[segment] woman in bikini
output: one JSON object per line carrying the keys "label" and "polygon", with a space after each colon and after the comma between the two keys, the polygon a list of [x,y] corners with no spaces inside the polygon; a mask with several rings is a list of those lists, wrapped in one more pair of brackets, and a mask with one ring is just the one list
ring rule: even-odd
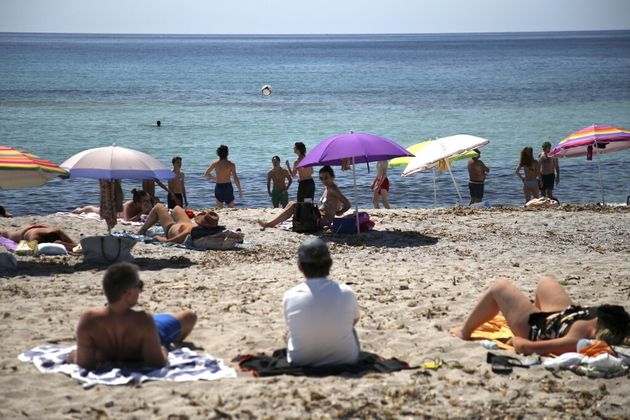
{"label": "woman in bikini", "polygon": [[[525,198],[525,204],[533,198],[539,198],[540,194],[539,185],[540,170],[538,161],[533,158],[533,149],[530,147],[526,147],[521,150],[519,164],[516,169],[515,174],[523,181],[523,190]],[[521,168],[523,168],[524,176],[520,173]]]}
{"label": "woman in bikini", "polygon": [[[342,193],[334,182],[335,176],[333,169],[328,165],[321,168],[319,172],[319,178],[324,187],[324,191],[320,201],[319,211],[322,217],[319,220],[319,224],[322,229],[331,226],[335,216],[340,216],[350,209],[351,205],[347,198]],[[258,224],[264,228],[276,226],[278,224],[293,217],[296,202],[289,202],[278,216],[269,222],[258,220]]]}
{"label": "woman in bikini", "polygon": [[61,244],[70,252],[78,244],[59,228],[53,227],[48,227],[44,225],[28,225],[15,230],[0,230],[0,235],[18,243],[22,240],[29,242],[34,240],[40,243],[57,243]]}
{"label": "woman in bikini", "polygon": [[194,227],[200,226],[207,228],[217,227],[219,218],[218,214],[213,211],[203,212],[200,213],[192,220],[181,206],[175,206],[172,210],[172,214],[170,214],[167,208],[162,204],[158,202],[149,213],[144,224],[137,232],[138,235],[144,235],[148,229],[158,222],[163,227],[166,236],[161,236],[157,235],[152,238],[160,242],[166,242],[183,243]]}
{"label": "woman in bikini", "polygon": [[[141,216],[149,213],[152,208],[152,202],[150,194],[142,190],[138,190],[134,188],[131,192],[133,196],[132,199],[124,203],[122,212],[118,213],[118,217],[125,221],[139,221]],[[75,209],[72,213],[74,214],[91,213],[100,213],[100,207],[89,205],[84,207]]]}
{"label": "woman in bikini", "polygon": [[630,334],[630,316],[621,305],[602,305],[595,307],[582,307],[574,305],[571,299],[559,283],[553,277],[545,277],[538,283],[534,303],[508,280],[500,279],[488,288],[462,326],[451,329],[452,334],[468,341],[472,332],[481,325],[495,317],[501,311],[514,335],[512,342],[517,352],[525,354],[560,354],[576,350],[577,341],[584,338],[598,338],[612,345],[621,344]]}

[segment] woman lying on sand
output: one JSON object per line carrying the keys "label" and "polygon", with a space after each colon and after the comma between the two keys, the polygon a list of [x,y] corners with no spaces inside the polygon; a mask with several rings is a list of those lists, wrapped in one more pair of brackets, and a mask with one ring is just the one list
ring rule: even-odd
{"label": "woman lying on sand", "polygon": [[[133,199],[124,203],[122,212],[118,213],[118,217],[125,221],[136,221],[140,220],[140,216],[143,215],[149,214],[152,208],[151,196],[143,190],[138,190],[134,188],[130,191],[133,195]],[[89,205],[84,207],[75,209],[72,213],[76,214],[87,213],[100,213],[100,207]]]}
{"label": "woman lying on sand", "polygon": [[192,229],[198,226],[205,228],[212,228],[218,226],[219,215],[213,211],[203,212],[199,213],[194,219],[190,219],[185,210],[179,206],[175,206],[172,210],[172,216],[163,204],[157,203],[153,208],[148,215],[144,224],[137,232],[138,235],[144,235],[150,227],[154,225],[159,221],[165,232],[166,236],[154,236],[153,238],[160,242],[166,242],[183,243],[188,235],[191,233]]}
{"label": "woman lying on sand", "polygon": [[60,229],[55,227],[49,227],[42,225],[28,225],[15,230],[0,230],[0,236],[8,238],[15,242],[20,242],[21,240],[25,240],[29,242],[34,240],[40,243],[61,243],[70,253],[77,244],[64,232]]}
{"label": "woman lying on sand", "polygon": [[[324,187],[324,191],[320,200],[319,210],[321,215],[319,222],[321,228],[327,227],[332,225],[335,216],[342,216],[347,210],[351,208],[351,204],[334,182],[335,176],[333,169],[327,165],[320,169],[319,174],[319,178]],[[280,223],[293,217],[296,202],[289,202],[278,216],[269,222],[258,220],[258,224],[263,227],[273,227]]]}
{"label": "woman lying on sand", "polygon": [[492,319],[501,311],[514,334],[512,343],[518,353],[557,354],[574,351],[579,340],[585,338],[597,338],[605,341],[612,346],[621,343],[630,335],[630,316],[621,305],[603,305],[596,307],[586,307],[574,306],[571,299],[559,283],[553,277],[545,277],[539,282],[535,295],[534,303],[508,280],[500,279],[488,288],[462,327],[451,328],[452,334],[468,341],[472,332],[482,324]]}

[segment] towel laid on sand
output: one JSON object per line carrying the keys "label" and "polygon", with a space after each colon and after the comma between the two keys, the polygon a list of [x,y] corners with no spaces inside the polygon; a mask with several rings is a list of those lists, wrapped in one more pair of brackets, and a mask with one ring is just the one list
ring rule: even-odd
{"label": "towel laid on sand", "polygon": [[277,375],[308,376],[320,377],[333,375],[350,374],[354,376],[362,376],[369,373],[389,373],[405,369],[417,369],[417,367],[410,367],[408,363],[395,358],[389,359],[385,359],[373,353],[365,352],[360,352],[358,361],[354,364],[344,364],[340,365],[316,367],[300,366],[293,366],[288,363],[286,355],[286,348],[274,350],[271,356],[263,354],[249,355],[240,355],[235,357],[231,362],[237,362],[241,371],[248,371],[257,377],[273,376]]}
{"label": "towel laid on sand", "polygon": [[508,350],[515,350],[513,346],[506,344],[506,342],[514,336],[513,331],[508,327],[507,321],[503,315],[498,315],[491,320],[483,324],[471,333],[471,339],[485,339],[493,342],[500,348]]}
{"label": "towel laid on sand", "polygon": [[65,363],[69,354],[77,346],[63,347],[52,345],[42,345],[19,355],[18,359],[24,362],[32,362],[41,373],[63,373],[77,380],[83,384],[84,388],[88,388],[98,384],[107,385],[121,385],[139,383],[152,380],[169,381],[178,382],[204,380],[208,381],[226,378],[232,378],[237,376],[235,370],[224,365],[222,359],[216,359],[208,355],[199,354],[187,348],[175,349],[169,352],[169,366],[159,369],[134,366],[112,368],[107,370],[89,371],[75,364]]}
{"label": "towel laid on sand", "polygon": [[10,252],[15,252],[16,249],[18,245],[19,244],[10,239],[2,236],[0,236],[0,245],[4,247]]}

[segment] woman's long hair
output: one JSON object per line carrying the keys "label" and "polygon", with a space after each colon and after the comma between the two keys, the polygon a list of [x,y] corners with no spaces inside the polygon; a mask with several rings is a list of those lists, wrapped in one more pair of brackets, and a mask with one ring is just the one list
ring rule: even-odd
{"label": "woman's long hair", "polygon": [[605,304],[597,307],[597,332],[596,337],[601,340],[605,341],[610,345],[617,345],[623,343],[626,338],[630,337],[630,313],[629,315],[621,305],[611,305]]}
{"label": "woman's long hair", "polygon": [[528,168],[532,167],[534,161],[533,154],[533,148],[531,147],[526,147],[521,150],[520,157],[519,166]]}

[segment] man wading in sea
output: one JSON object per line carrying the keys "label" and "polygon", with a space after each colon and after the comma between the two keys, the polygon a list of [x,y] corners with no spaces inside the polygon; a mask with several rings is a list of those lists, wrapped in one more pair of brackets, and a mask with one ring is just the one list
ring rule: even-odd
{"label": "man wading in sea", "polygon": [[[243,193],[238,176],[237,176],[235,164],[227,159],[229,151],[227,146],[222,145],[217,148],[217,154],[220,160],[216,160],[209,166],[204,175],[208,179],[216,181],[215,190],[216,208],[223,208],[224,202],[230,208],[234,208],[234,196],[233,187],[230,179],[233,178],[239,192],[239,196],[242,201]],[[215,175],[211,175],[214,170]]]}

